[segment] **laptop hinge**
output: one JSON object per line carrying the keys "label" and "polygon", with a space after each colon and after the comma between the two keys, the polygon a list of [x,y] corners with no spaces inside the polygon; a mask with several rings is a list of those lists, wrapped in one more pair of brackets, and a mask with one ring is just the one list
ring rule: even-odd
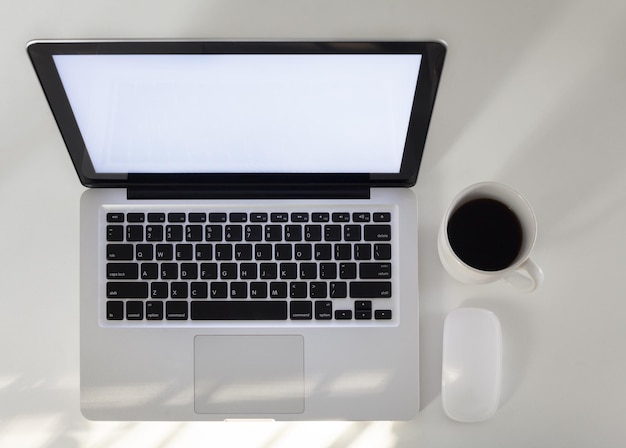
{"label": "laptop hinge", "polygon": [[135,186],[127,188],[127,198],[136,200],[155,199],[370,199],[370,186],[364,185],[302,186],[295,185],[265,186],[261,187],[255,186],[237,186],[229,185],[222,188],[215,186],[210,188],[191,186],[154,187]]}

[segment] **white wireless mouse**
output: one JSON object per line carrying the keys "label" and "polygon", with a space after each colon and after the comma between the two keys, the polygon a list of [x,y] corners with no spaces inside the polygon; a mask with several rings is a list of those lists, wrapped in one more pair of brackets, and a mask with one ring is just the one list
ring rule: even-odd
{"label": "white wireless mouse", "polygon": [[500,322],[495,314],[488,310],[476,308],[459,308],[449,313],[444,321],[442,371],[442,401],[444,411],[449,418],[461,422],[477,422],[486,420],[493,416],[499,405],[501,386],[502,360],[502,336]]}

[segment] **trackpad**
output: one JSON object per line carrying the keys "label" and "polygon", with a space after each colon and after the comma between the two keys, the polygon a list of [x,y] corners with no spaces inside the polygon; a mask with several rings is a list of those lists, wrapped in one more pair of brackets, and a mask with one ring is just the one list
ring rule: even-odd
{"label": "trackpad", "polygon": [[194,379],[195,412],[199,413],[216,414],[249,414],[300,413],[304,412],[304,358],[303,337],[298,335],[287,336],[196,336],[194,340],[194,354],[195,358]]}

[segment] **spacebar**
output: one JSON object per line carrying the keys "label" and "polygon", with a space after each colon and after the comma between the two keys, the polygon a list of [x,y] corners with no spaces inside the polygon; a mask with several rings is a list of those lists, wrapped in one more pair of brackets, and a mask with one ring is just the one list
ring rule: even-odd
{"label": "spacebar", "polygon": [[288,315],[287,301],[191,301],[191,320],[286,320]]}

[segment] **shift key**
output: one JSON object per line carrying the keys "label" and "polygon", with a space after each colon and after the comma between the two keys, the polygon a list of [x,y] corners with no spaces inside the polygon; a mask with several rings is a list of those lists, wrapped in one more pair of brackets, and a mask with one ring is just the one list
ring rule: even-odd
{"label": "shift key", "polygon": [[148,298],[149,291],[147,282],[107,282],[107,298]]}
{"label": "shift key", "polygon": [[391,282],[385,282],[366,281],[362,282],[350,282],[350,297],[355,299],[364,298],[391,298]]}

